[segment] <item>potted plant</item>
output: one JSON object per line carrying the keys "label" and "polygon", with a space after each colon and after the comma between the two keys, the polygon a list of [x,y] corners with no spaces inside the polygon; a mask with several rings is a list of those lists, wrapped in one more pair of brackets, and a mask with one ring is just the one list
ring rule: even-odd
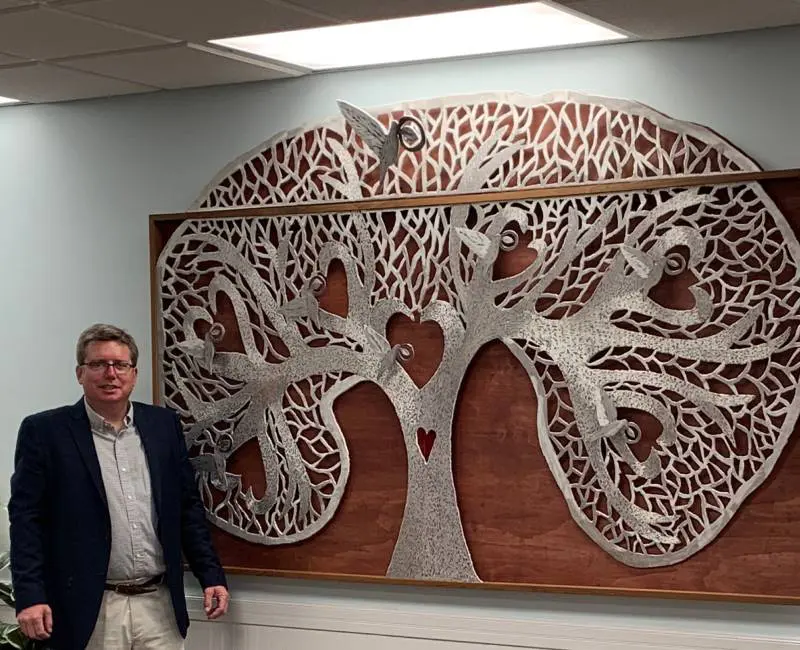
{"label": "potted plant", "polygon": [[[36,650],[45,647],[39,643],[26,638],[16,623],[6,623],[0,622],[0,650]],[[15,601],[12,584],[7,581],[0,581],[0,601],[9,607],[15,608]],[[6,572],[10,564],[10,558],[9,553],[5,552],[0,554],[0,574]]]}

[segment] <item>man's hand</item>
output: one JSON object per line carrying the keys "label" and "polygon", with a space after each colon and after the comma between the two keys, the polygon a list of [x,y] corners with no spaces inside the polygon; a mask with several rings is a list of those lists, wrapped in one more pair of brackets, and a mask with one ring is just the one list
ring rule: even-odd
{"label": "man's hand", "polygon": [[45,604],[41,604],[32,606],[21,611],[17,616],[17,620],[23,633],[29,638],[35,640],[45,640],[51,637],[52,631],[52,612],[50,607]]}
{"label": "man's hand", "polygon": [[227,589],[223,586],[208,587],[204,591],[204,608],[206,615],[209,620],[214,620],[224,615],[227,611],[230,597]]}

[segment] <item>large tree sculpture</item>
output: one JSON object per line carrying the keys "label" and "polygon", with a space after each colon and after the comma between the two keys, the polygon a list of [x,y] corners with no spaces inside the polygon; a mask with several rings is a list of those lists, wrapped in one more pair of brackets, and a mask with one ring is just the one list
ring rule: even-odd
{"label": "large tree sculpture", "polygon": [[[334,399],[360,382],[371,381],[383,390],[397,410],[407,449],[408,489],[404,516],[388,576],[478,581],[462,528],[452,470],[453,416],[461,384],[472,358],[489,342],[501,340],[527,370],[539,399],[538,431],[542,451],[577,524],[605,551],[631,566],[661,566],[682,561],[711,542],[774,465],[797,420],[798,327],[798,244],[784,217],[756,183],[570,198],[400,210],[261,218],[208,218],[185,221],[169,240],[158,261],[162,387],[166,402],[181,411],[210,520],[233,535],[262,544],[289,544],[315,535],[334,517],[351,472],[346,441],[333,412]],[[755,165],[705,129],[675,122],[645,108],[570,94],[537,102],[517,96],[472,98],[403,108],[425,131],[422,151],[400,151],[396,168],[387,169],[342,120],[278,137],[227,169],[197,204],[201,208],[371,197],[380,194],[518,187],[549,183],[742,170]],[[437,372],[419,387],[402,368],[412,349],[387,341],[387,322],[396,313],[439,323],[445,347]],[[256,495],[226,465],[228,457],[254,438],[259,444],[268,489]],[[342,263],[347,279],[348,313],[332,314],[318,304],[334,259]],[[535,254],[527,267],[508,278],[496,274],[498,257],[526,244]],[[661,422],[657,440],[644,456],[632,450],[642,434],[636,411]],[[691,296],[688,306],[659,299],[659,286],[681,277]],[[222,298],[230,303],[234,319],[217,314]],[[381,114],[384,125],[403,116]]]}

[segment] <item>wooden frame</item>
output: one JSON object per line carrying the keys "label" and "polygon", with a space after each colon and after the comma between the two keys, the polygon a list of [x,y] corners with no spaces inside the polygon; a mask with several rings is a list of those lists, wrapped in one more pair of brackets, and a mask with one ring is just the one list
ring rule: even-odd
{"label": "wooden frame", "polygon": [[[219,218],[268,217],[297,214],[317,214],[421,207],[589,195],[609,194],[677,188],[743,184],[754,182],[762,183],[770,194],[774,192],[781,196],[776,201],[796,231],[800,226],[800,170],[720,174],[570,185],[518,190],[484,192],[469,194],[440,194],[427,196],[393,197],[352,202],[340,202],[201,211],[150,215],[150,250],[153,348],[153,396],[156,403],[160,402],[157,338],[158,291],[156,272],[156,261],[167,239],[170,228],[185,220]],[[228,572],[283,577],[379,583],[429,585],[468,588],[482,588],[579,594],[600,594],[610,596],[646,596],[650,597],[791,604],[800,604],[800,588],[793,594],[782,594],[713,591],[713,589],[643,588],[628,586],[585,585],[500,581],[496,580],[475,584],[435,581],[401,580],[366,574],[274,569],[254,569],[241,566],[225,566]],[[800,479],[800,449],[794,440],[787,448],[776,472],[793,471]],[[800,547],[798,549],[793,568],[800,569]],[[794,509],[797,515],[797,531],[800,535],[800,507]],[[263,553],[271,553],[271,548],[265,548]],[[789,457],[797,459],[793,464]]]}

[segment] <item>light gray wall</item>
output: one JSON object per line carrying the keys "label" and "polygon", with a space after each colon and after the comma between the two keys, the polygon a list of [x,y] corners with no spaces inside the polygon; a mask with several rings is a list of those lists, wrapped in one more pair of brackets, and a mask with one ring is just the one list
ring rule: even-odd
{"label": "light gray wall", "polygon": [[[0,258],[4,271],[0,285],[0,336],[4,342],[0,375],[0,500],[6,502],[16,428],[24,414],[78,399],[73,356],[74,339],[85,325],[100,320],[125,324],[140,341],[144,360],[149,358],[148,214],[184,210],[223,164],[277,132],[334,114],[338,97],[368,107],[402,100],[492,90],[522,91],[533,95],[561,88],[638,100],[675,117],[705,124],[733,141],[767,168],[800,167],[800,84],[796,81],[800,55],[800,27],[680,41],[630,44],[332,74],[289,81],[51,105],[0,108]],[[800,635],[793,608],[682,604],[643,601],[418,590],[237,580],[241,593],[290,592],[296,597],[392,601],[429,600],[439,608],[457,607],[467,615],[479,608],[499,608],[525,616],[599,616],[614,623],[647,625],[652,622],[736,631],[737,626],[787,636]],[[147,362],[143,363],[137,397],[148,400],[152,390]],[[0,522],[0,545],[5,543],[6,529]]]}

